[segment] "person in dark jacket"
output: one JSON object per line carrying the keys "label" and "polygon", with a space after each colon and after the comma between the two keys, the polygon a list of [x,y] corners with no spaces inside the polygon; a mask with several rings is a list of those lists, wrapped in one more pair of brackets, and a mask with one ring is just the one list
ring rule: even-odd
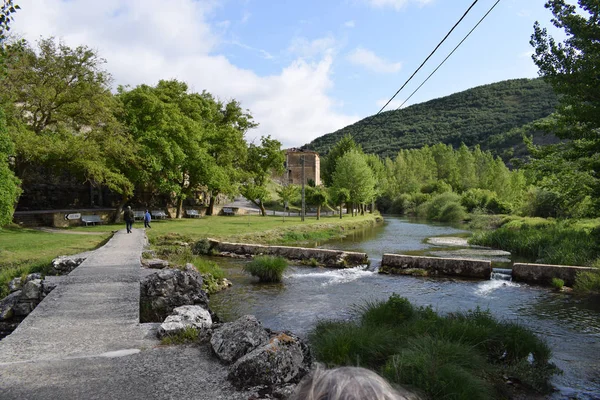
{"label": "person in dark jacket", "polygon": [[134,220],[134,214],[132,210],[131,211],[131,206],[128,206],[126,210],[124,212],[124,219],[126,223],[127,233],[131,233]]}
{"label": "person in dark jacket", "polygon": [[149,211],[150,210],[146,210],[144,216],[144,227],[147,228],[151,228],[150,223],[151,219],[151,215]]}

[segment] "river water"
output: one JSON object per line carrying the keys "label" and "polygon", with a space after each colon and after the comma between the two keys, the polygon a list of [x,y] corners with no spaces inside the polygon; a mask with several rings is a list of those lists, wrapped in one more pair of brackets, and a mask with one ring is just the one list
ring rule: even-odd
{"label": "river water", "polygon": [[460,235],[467,232],[453,227],[410,222],[401,218],[387,217],[384,225],[359,231],[342,240],[313,244],[319,247],[367,252],[372,263],[370,267],[339,270],[298,266],[289,267],[281,284],[258,284],[240,271],[244,261],[224,259],[217,259],[235,286],[211,297],[211,308],[225,320],[232,320],[245,314],[254,314],[266,327],[276,330],[288,330],[305,336],[319,319],[351,319],[353,307],[369,300],[387,299],[393,292],[405,297],[418,306],[431,306],[440,313],[473,309],[478,306],[491,311],[497,318],[519,322],[547,340],[553,351],[553,361],[564,373],[555,377],[553,383],[558,389],[551,399],[600,399],[600,305],[596,299],[585,299],[551,291],[551,289],[497,279],[488,281],[380,275],[376,271],[383,253],[440,253],[451,254],[453,249],[428,244],[425,239],[434,236]]}

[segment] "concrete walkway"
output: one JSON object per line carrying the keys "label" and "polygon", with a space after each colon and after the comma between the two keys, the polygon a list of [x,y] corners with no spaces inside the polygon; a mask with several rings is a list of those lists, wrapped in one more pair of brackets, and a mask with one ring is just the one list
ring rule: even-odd
{"label": "concrete walkway", "polygon": [[20,325],[12,334],[0,341],[0,399],[157,399],[170,398],[193,399],[245,399],[247,394],[235,392],[225,380],[226,368],[218,364],[205,349],[194,347],[161,347],[152,332],[153,324],[139,324],[139,304],[140,258],[145,240],[144,230],[134,229],[132,235],[120,230],[104,247],[95,251],[78,267],[62,280],[59,284]]}

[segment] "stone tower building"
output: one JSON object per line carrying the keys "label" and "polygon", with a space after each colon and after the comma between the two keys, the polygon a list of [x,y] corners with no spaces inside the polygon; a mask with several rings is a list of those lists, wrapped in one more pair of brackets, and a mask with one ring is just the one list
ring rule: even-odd
{"label": "stone tower building", "polygon": [[284,176],[285,183],[290,184],[302,184],[302,160],[304,157],[304,168],[305,184],[310,180],[314,181],[317,186],[321,184],[320,173],[320,159],[318,153],[311,151],[302,151],[295,148],[286,150],[286,172]]}

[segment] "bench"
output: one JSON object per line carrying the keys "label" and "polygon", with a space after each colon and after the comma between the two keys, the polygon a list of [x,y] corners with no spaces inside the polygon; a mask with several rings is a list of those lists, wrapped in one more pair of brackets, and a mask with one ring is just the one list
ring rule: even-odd
{"label": "bench", "polygon": [[185,213],[187,217],[192,218],[200,218],[201,216],[197,210],[191,209],[187,209],[189,210],[185,210]]}
{"label": "bench", "polygon": [[167,216],[165,212],[161,210],[155,210],[151,211],[151,216],[155,219],[165,219]]}
{"label": "bench", "polygon": [[223,207],[222,210],[223,215],[229,215],[233,216],[235,213],[233,209],[229,207]]}
{"label": "bench", "polygon": [[134,211],[134,219],[137,220],[143,220],[145,216],[145,211]]}
{"label": "bench", "polygon": [[100,216],[98,215],[83,215],[81,217],[81,221],[87,226],[90,224],[96,225],[94,224],[102,223],[102,220]]}

